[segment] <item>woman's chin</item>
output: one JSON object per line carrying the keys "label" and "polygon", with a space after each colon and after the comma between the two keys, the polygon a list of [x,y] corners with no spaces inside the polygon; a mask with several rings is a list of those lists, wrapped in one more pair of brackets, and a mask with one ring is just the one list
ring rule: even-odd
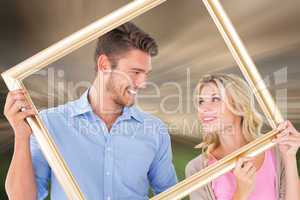
{"label": "woman's chin", "polygon": [[209,134],[216,133],[218,130],[215,128],[211,126],[203,126],[202,128],[203,134]]}

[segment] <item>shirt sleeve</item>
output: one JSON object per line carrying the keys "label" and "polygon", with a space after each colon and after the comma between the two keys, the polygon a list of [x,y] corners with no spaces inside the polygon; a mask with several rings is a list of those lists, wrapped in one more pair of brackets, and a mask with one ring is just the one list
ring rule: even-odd
{"label": "shirt sleeve", "polygon": [[[204,186],[190,193],[189,196],[190,200],[210,200],[209,195],[205,189],[206,188],[203,188],[208,186]],[[197,169],[196,164],[198,164],[198,160],[200,164],[200,162],[198,159],[194,160],[193,160],[188,163],[185,168],[185,175],[187,179],[189,177],[200,171],[200,169]]]}
{"label": "shirt sleeve", "polygon": [[33,133],[30,138],[30,148],[32,160],[36,184],[37,196],[37,200],[41,200],[45,199],[48,195],[48,186],[51,174],[51,170],[43,154],[40,149],[40,147]]}
{"label": "shirt sleeve", "polygon": [[162,192],[166,190],[177,183],[177,178],[174,166],[172,160],[172,156],[171,141],[170,136],[165,125],[162,125],[159,129],[159,148],[151,165],[149,170],[148,177],[154,193],[155,195]]}

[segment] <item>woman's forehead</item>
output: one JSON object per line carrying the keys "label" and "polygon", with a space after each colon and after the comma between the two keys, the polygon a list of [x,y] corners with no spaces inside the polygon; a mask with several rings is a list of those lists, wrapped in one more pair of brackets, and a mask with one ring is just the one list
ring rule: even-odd
{"label": "woman's forehead", "polygon": [[208,96],[209,98],[209,96],[220,95],[220,93],[219,88],[215,85],[217,84],[210,82],[212,83],[206,83],[203,85],[202,86],[200,89],[200,91],[199,96],[202,97]]}

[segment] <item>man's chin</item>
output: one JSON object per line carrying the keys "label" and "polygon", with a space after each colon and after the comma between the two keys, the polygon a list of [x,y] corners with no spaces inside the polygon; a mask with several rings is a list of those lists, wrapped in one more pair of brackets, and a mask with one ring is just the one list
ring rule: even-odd
{"label": "man's chin", "polygon": [[129,107],[134,105],[135,101],[134,100],[130,100],[126,99],[127,100],[123,100],[121,104],[123,106]]}
{"label": "man's chin", "polygon": [[133,106],[135,102],[136,101],[130,101],[128,102],[127,102],[126,106],[129,107]]}

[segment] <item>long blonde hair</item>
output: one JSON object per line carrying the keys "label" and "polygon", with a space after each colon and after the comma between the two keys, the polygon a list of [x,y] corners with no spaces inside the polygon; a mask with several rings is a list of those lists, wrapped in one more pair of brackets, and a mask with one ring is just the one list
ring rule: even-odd
{"label": "long blonde hair", "polygon": [[[221,95],[225,101],[225,104],[232,113],[237,115],[241,117],[241,123],[242,133],[246,141],[249,142],[254,140],[261,135],[261,128],[263,123],[263,119],[255,107],[253,95],[249,87],[246,82],[237,76],[232,74],[213,74],[203,76],[198,83],[197,90],[197,98],[199,95],[204,85],[210,83],[214,83],[217,87]],[[220,144],[219,137],[217,133],[210,133],[208,134],[204,134],[202,139],[202,143],[196,146],[196,148],[202,148],[202,151],[207,154],[216,148]]]}

